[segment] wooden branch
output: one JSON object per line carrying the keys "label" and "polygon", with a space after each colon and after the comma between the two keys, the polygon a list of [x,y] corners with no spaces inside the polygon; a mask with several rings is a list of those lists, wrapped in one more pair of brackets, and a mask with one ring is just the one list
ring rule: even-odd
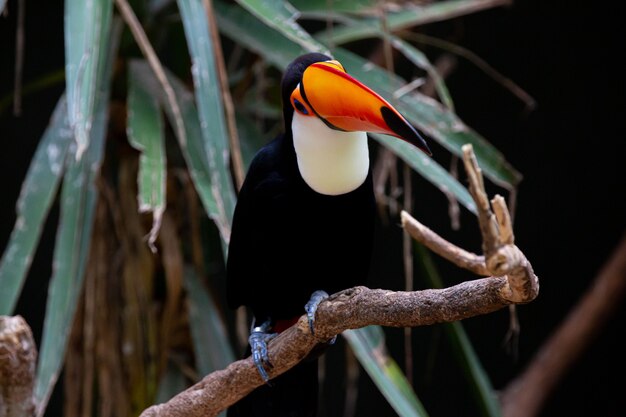
{"label": "wooden branch", "polygon": [[[503,199],[496,197],[492,202],[495,214],[491,210],[484,189],[482,176],[474,158],[471,145],[464,146],[464,158],[470,179],[470,189],[479,209],[479,219],[487,256],[478,257],[447,242],[404,212],[402,216],[404,225],[411,234],[417,229],[418,240],[453,262],[481,274],[496,272],[500,275],[466,282],[444,289],[396,292],[362,287],[351,288],[335,294],[320,304],[316,314],[315,336],[310,334],[306,315],[302,316],[296,324],[271,341],[268,346],[270,362],[274,365],[268,372],[270,379],[280,375],[302,360],[317,345],[346,330],[375,325],[394,327],[413,327],[460,320],[493,312],[507,305],[531,302],[538,294],[538,280],[523,253],[514,245],[510,219]],[[144,411],[140,417],[183,416],[188,417],[215,416],[263,383],[250,357],[233,363],[225,369],[211,373],[198,383],[163,404],[153,406]]]}
{"label": "wooden branch", "polygon": [[35,415],[34,389],[37,353],[37,348],[30,328],[24,319],[20,316],[0,316],[0,417],[22,417]]}
{"label": "wooden branch", "polygon": [[[492,277],[462,283],[445,289],[408,292],[398,292],[362,287],[355,287],[335,294],[320,304],[316,316],[316,336],[310,335],[306,315],[302,316],[297,324],[286,330],[269,344],[269,358],[274,367],[268,373],[271,379],[288,370],[301,360],[318,344],[348,329],[354,329],[372,325],[396,327],[413,327],[455,321],[495,311],[511,303],[508,280],[503,277]],[[198,383],[163,404],[150,407],[142,413],[140,417],[183,416],[189,417],[213,416],[228,407],[263,383],[251,359],[247,358],[233,363],[225,369],[211,373]]]}
{"label": "wooden branch", "polygon": [[539,289],[538,277],[534,274],[531,265],[520,250],[514,244],[514,237],[510,215],[503,197],[498,195],[489,201],[486,194],[481,170],[474,155],[472,146],[468,144],[463,146],[463,158],[469,181],[469,189],[477,207],[479,223],[483,241],[484,256],[480,256],[464,250],[444,239],[405,212],[401,214],[402,225],[412,237],[436,253],[458,266],[471,271],[479,275],[492,275],[497,276],[506,275],[508,279],[510,302],[515,303],[521,303],[525,300],[532,300],[537,296]]}
{"label": "wooden branch", "polygon": [[480,256],[465,250],[449,242],[411,216],[407,211],[401,211],[401,222],[402,226],[414,239],[423,244],[432,251],[458,266],[482,276],[489,276],[490,274],[486,267],[484,256]]}

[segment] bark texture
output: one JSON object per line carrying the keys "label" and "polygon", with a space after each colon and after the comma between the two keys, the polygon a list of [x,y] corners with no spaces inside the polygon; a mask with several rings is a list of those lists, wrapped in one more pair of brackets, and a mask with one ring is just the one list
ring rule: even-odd
{"label": "bark texture", "polygon": [[34,415],[35,405],[33,395],[37,354],[36,345],[30,328],[24,319],[20,316],[0,316],[0,417],[24,417]]}

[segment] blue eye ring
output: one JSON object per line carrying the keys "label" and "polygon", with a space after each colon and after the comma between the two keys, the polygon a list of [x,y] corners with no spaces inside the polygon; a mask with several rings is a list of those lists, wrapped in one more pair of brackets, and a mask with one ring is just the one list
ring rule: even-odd
{"label": "blue eye ring", "polygon": [[294,97],[293,102],[294,106],[296,110],[305,115],[308,115],[309,113],[305,106],[298,100],[295,98]]}

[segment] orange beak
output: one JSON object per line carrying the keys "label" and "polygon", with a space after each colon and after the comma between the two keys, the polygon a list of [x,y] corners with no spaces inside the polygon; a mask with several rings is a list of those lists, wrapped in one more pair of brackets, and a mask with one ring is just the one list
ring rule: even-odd
{"label": "orange beak", "polygon": [[302,81],[296,89],[292,92],[291,101],[300,103],[304,102],[314,113],[330,127],[337,130],[350,131],[361,131],[391,135],[404,140],[416,146],[427,154],[432,155],[431,151],[423,138],[411,124],[388,102],[368,87],[346,73],[342,66],[336,61],[328,61],[311,64],[304,72]]}

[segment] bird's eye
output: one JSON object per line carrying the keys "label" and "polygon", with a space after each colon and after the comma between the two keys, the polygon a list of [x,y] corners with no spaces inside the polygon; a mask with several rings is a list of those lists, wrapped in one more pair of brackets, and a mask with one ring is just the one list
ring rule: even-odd
{"label": "bird's eye", "polygon": [[294,98],[293,101],[294,106],[296,110],[305,115],[308,115],[309,112],[308,111],[304,105],[298,100]]}

